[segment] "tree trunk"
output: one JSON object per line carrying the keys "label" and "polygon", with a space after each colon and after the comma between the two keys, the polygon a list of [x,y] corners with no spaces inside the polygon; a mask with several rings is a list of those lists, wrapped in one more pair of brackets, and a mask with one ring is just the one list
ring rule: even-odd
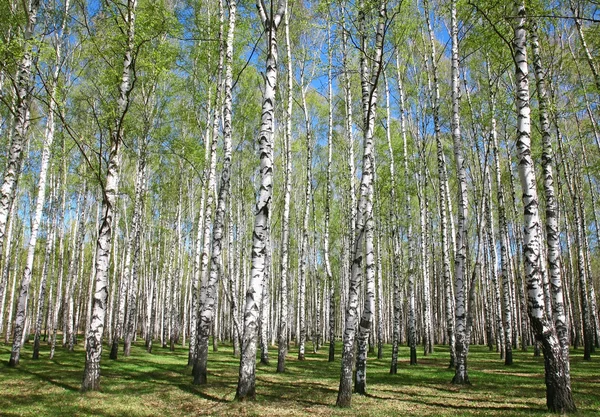
{"label": "tree trunk", "polygon": [[306,285],[308,256],[308,227],[312,194],[312,133],[306,100],[306,90],[309,86],[304,84],[304,68],[301,69],[301,82],[300,84],[303,110],[306,132],[306,175],[304,205],[304,213],[301,236],[301,242],[298,292],[299,302],[298,310],[299,318],[299,337],[298,360],[305,360],[306,322]]}
{"label": "tree trunk", "polygon": [[110,150],[107,173],[103,188],[102,209],[102,221],[98,235],[96,247],[96,275],[92,314],[92,319],[86,334],[87,342],[85,367],[81,391],[94,391],[100,389],[100,362],[102,350],[102,342],[108,294],[108,274],[112,233],[112,224],[117,198],[121,157],[120,146],[123,139],[123,120],[128,110],[130,101],[129,96],[133,87],[132,78],[134,53],[135,15],[137,0],[128,0],[126,11],[123,15],[125,20],[127,36],[127,45],[123,62],[123,69],[117,103],[117,115],[110,139]]}
{"label": "tree trunk", "polygon": [[[132,253],[131,266],[131,282],[129,288],[129,293],[127,299],[128,304],[127,311],[128,316],[124,339],[124,356],[129,356],[132,342],[135,332],[135,328],[134,323],[136,318],[137,308],[137,283],[139,274],[138,270],[140,262],[140,253],[142,221],[143,212],[146,175],[146,145],[144,142],[140,149],[135,188],[134,207],[131,232],[130,237],[130,244]],[[147,133],[149,129],[145,129],[145,137],[141,140],[145,141]]]}
{"label": "tree trunk", "polygon": [[[50,199],[51,214],[48,218],[48,229],[44,260],[39,287],[38,301],[37,305],[35,323],[35,330],[33,352],[33,359],[39,359],[39,351],[41,328],[42,328],[43,314],[45,300],[46,284],[49,273],[50,265],[50,260],[53,248],[57,226],[56,221],[56,193],[52,192]],[[51,310],[51,298],[49,297],[48,305]]]}
{"label": "tree trunk", "polygon": [[244,327],[242,341],[242,349],[236,398],[241,401],[255,398],[256,335],[258,315],[262,296],[262,284],[266,270],[269,216],[273,180],[274,116],[275,94],[277,83],[277,61],[278,57],[277,38],[277,30],[287,7],[287,0],[278,0],[277,12],[268,15],[261,2],[257,2],[259,13],[267,38],[265,86],[263,94],[261,125],[259,134],[260,176],[261,180],[255,210],[255,220],[253,234],[251,279],[246,294],[246,299],[244,311]]}
{"label": "tree trunk", "polygon": [[[354,360],[354,342],[357,324],[357,314],[359,293],[363,274],[363,242],[366,247],[366,269],[367,281],[365,297],[365,306],[358,327],[358,346],[355,390],[359,393],[366,394],[366,348],[371,326],[371,318],[374,311],[374,268],[373,245],[373,219],[372,215],[373,197],[373,138],[377,97],[377,85],[382,68],[384,30],[387,19],[387,1],[381,0],[378,6],[378,19],[374,53],[371,67],[369,69],[366,56],[361,54],[361,76],[364,135],[362,173],[360,189],[360,197],[357,207],[356,230],[353,244],[351,273],[349,285],[349,293],[344,332],[340,384],[336,406],[347,407],[351,406],[352,380],[352,367]],[[359,10],[359,25],[364,28],[365,14],[364,5],[362,1]],[[366,51],[366,33],[362,31],[361,47]]]}
{"label": "tree trunk", "polygon": [[37,20],[37,16],[40,0],[32,0],[26,5],[27,11],[27,22],[22,34],[24,44],[23,49],[23,55],[18,65],[15,86],[14,124],[10,136],[11,140],[7,156],[7,162],[0,192],[0,262],[4,252],[5,236],[8,218],[16,192],[17,184],[21,170],[23,149],[27,141],[27,134],[30,124],[29,113],[31,96],[30,92],[33,80],[31,76],[31,68],[33,61],[33,34]]}
{"label": "tree trunk", "polygon": [[[194,369],[194,384],[205,384],[207,379],[208,343],[211,325],[215,314],[215,307],[217,300],[217,290],[219,278],[222,274],[221,253],[224,233],[226,201],[230,188],[230,172],[232,147],[231,143],[232,133],[231,123],[232,97],[232,72],[233,44],[237,5],[235,0],[229,0],[229,22],[225,50],[225,75],[223,116],[224,124],[223,128],[224,144],[224,158],[215,217],[212,233],[212,252],[209,277],[206,289],[206,298],[200,312],[198,326],[198,362]],[[214,333],[213,338],[218,337]]]}
{"label": "tree trunk", "polygon": [[285,129],[283,139],[285,171],[284,188],[284,202],[282,218],[280,274],[280,317],[278,333],[278,355],[277,372],[281,373],[285,371],[285,364],[287,352],[289,331],[288,326],[289,322],[288,307],[289,288],[288,284],[289,266],[289,228],[292,170],[291,140],[292,132],[293,90],[293,75],[289,29],[289,11],[286,10],[284,18],[287,65],[287,106],[285,116]]}
{"label": "tree trunk", "polygon": [[[456,343],[455,353],[456,357],[455,368],[455,375],[452,381],[455,385],[469,383],[467,367],[468,341],[466,337],[468,332],[465,319],[465,292],[466,263],[468,242],[467,237],[467,203],[467,184],[465,162],[461,141],[459,101],[460,101],[459,66],[458,37],[458,25],[456,13],[456,0],[452,0],[451,5],[452,67],[452,77],[452,134],[459,189],[458,218],[458,225],[456,237],[455,270],[455,285],[456,309],[455,313],[456,325],[456,341],[453,340],[452,331],[448,328],[449,344]],[[447,303],[446,308],[453,308],[451,304]],[[448,319],[448,327],[453,323]]]}
{"label": "tree trunk", "polygon": [[541,342],[544,353],[547,405],[550,411],[560,413],[575,412],[575,405],[572,396],[568,369],[553,322],[545,315],[543,299],[544,299],[539,262],[541,242],[540,229],[536,226],[540,224],[535,174],[531,154],[529,88],[527,75],[528,69],[526,43],[527,33],[525,28],[526,16],[524,1],[515,2],[515,15],[519,17],[514,22],[514,39],[513,43],[517,94],[518,121],[517,128],[517,148],[519,160],[519,174],[523,191],[524,216],[525,220],[523,249],[528,293],[529,316],[537,339]]}
{"label": "tree trunk", "polygon": [[566,319],[563,297],[563,287],[561,274],[560,249],[560,234],[558,218],[558,206],[554,188],[554,175],[553,171],[554,155],[551,141],[550,122],[548,111],[548,99],[545,78],[545,73],[543,69],[536,25],[534,24],[531,35],[534,68],[539,107],[539,116],[543,147],[542,160],[544,183],[544,191],[546,202],[546,235],[548,268],[552,293],[553,319],[561,347],[567,373],[565,377],[570,383],[569,366],[569,352],[568,327]]}

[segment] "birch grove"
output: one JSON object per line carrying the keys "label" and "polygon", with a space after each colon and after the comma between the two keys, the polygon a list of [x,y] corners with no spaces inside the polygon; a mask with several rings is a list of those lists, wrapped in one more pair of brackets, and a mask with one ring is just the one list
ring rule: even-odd
{"label": "birch grove", "polygon": [[135,363],[143,355],[186,355],[187,363],[172,365],[187,378],[194,395],[212,387],[219,377],[235,375],[236,401],[260,399],[271,370],[280,378],[315,366],[313,361],[325,357],[337,407],[352,407],[352,395],[369,396],[380,375],[371,378],[372,364],[385,363],[388,381],[398,381],[404,371],[417,373],[441,355],[448,359],[448,381],[458,390],[485,382],[486,372],[469,372],[469,354],[483,345],[506,373],[515,373],[523,355],[540,356],[538,373],[544,368],[547,410],[554,413],[575,413],[579,401],[572,363],[595,361],[600,344],[599,271],[600,131],[597,112],[600,96],[597,12],[595,2],[518,0],[505,4],[490,1],[386,0],[303,2],[292,0],[212,0],[96,2],[6,0],[6,18],[0,19],[0,168],[0,332],[11,351],[6,363],[18,370],[29,361],[82,356],[81,391],[99,391],[107,356],[111,367]]}

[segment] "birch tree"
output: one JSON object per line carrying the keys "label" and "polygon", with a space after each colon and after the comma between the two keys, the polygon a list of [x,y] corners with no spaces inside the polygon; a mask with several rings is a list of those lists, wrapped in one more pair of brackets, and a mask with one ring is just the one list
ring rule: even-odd
{"label": "birch tree", "polygon": [[278,0],[277,5],[273,4],[270,10],[266,9],[263,0],[257,2],[259,17],[266,36],[266,62],[265,85],[262,102],[261,125],[258,139],[260,160],[260,187],[255,208],[255,216],[251,257],[252,261],[251,276],[247,291],[244,309],[244,327],[242,339],[240,367],[236,398],[241,401],[255,398],[255,384],[257,325],[259,310],[262,294],[262,285],[266,269],[269,220],[273,181],[274,116],[275,94],[277,86],[278,60],[277,31],[287,8],[287,0]]}
{"label": "birch tree", "polygon": [[288,309],[289,284],[288,286],[289,269],[290,207],[292,180],[292,159],[291,148],[293,99],[293,74],[289,27],[289,15],[288,5],[286,1],[286,10],[284,14],[285,37],[286,51],[286,68],[287,72],[286,87],[287,97],[286,110],[284,118],[285,122],[285,129],[283,139],[283,147],[285,170],[284,177],[284,201],[282,219],[281,246],[280,275],[280,323],[278,331],[278,355],[277,372],[285,372],[285,363],[288,345],[288,336],[289,332],[288,325],[289,320]]}
{"label": "birch tree", "polygon": [[0,260],[4,253],[5,238],[8,218],[15,197],[18,179],[20,174],[23,156],[23,150],[27,142],[27,136],[30,124],[30,107],[32,82],[31,69],[33,62],[33,38],[37,20],[37,16],[40,5],[40,0],[31,0],[24,3],[26,10],[26,23],[23,29],[23,56],[18,64],[15,87],[14,121],[10,137],[10,146],[8,150],[8,156],[1,188],[0,189]]}
{"label": "birch tree", "polygon": [[219,188],[215,219],[212,234],[212,249],[210,273],[206,291],[206,298],[199,315],[198,334],[198,365],[195,369],[195,383],[205,384],[207,376],[208,342],[211,324],[214,317],[217,294],[217,285],[222,274],[221,255],[225,230],[225,212],[228,196],[230,192],[230,179],[232,144],[232,95],[233,73],[232,69],[233,51],[233,45],[237,7],[236,0],[229,0],[229,20],[225,50],[225,73],[223,119],[223,139],[224,157]]}
{"label": "birch tree", "polygon": [[126,37],[127,35],[126,47],[123,59],[123,68],[118,91],[117,109],[110,137],[110,148],[107,172],[104,180],[102,196],[102,218],[96,245],[96,275],[93,300],[92,317],[86,335],[87,342],[85,367],[81,389],[85,391],[95,391],[100,389],[100,362],[102,351],[102,342],[108,295],[108,275],[114,211],[117,201],[117,195],[121,158],[121,147],[124,134],[123,120],[129,108],[130,96],[133,86],[133,67],[135,56],[135,24],[137,0],[128,0],[126,8],[120,12],[124,19]]}
{"label": "birch tree", "polygon": [[561,413],[572,412],[576,409],[572,394],[567,363],[564,358],[554,324],[545,312],[543,286],[539,260],[541,249],[540,222],[534,164],[531,155],[531,137],[527,48],[527,37],[525,4],[522,0],[514,3],[515,18],[513,24],[514,36],[513,40],[518,119],[517,130],[517,149],[519,161],[518,167],[523,196],[524,214],[523,251],[528,292],[527,296],[529,315],[536,338],[541,342],[544,353],[547,407],[550,411]]}
{"label": "birch tree", "polygon": [[[356,229],[352,252],[352,260],[344,329],[341,371],[337,402],[337,406],[348,408],[351,404],[352,382],[354,355],[354,340],[358,329],[359,335],[359,347],[357,357],[356,391],[363,394],[366,392],[366,347],[371,325],[371,318],[374,311],[374,284],[373,221],[372,213],[373,203],[373,137],[377,96],[377,85],[382,68],[384,36],[387,19],[387,0],[381,0],[377,6],[378,15],[375,48],[371,57],[367,58],[367,36],[365,22],[367,9],[362,1],[359,7],[359,25],[362,30],[360,35],[362,52],[360,68],[361,76],[363,120],[364,127],[362,173],[360,188],[360,196],[357,207]],[[365,307],[357,329],[357,319],[358,297],[363,277],[363,242],[366,246],[366,260],[365,265],[368,277],[365,298]]]}

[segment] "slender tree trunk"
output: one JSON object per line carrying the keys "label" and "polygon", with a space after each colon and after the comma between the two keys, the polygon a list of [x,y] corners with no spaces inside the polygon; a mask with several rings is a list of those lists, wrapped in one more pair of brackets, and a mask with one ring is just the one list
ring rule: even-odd
{"label": "slender tree trunk", "polygon": [[[450,368],[454,367],[455,354],[453,302],[451,294],[452,279],[450,273],[450,266],[448,236],[448,219],[446,191],[448,187],[443,145],[441,141],[441,129],[439,117],[440,95],[439,88],[437,58],[433,31],[429,15],[430,11],[428,1],[424,0],[425,14],[429,35],[433,84],[432,104],[433,108],[434,134],[437,147],[437,157],[439,181],[440,233],[441,231],[442,271],[444,279],[446,306],[446,323],[450,348]],[[460,136],[460,128],[458,122],[458,117],[454,115],[458,110],[458,51],[457,46],[453,41],[452,62],[452,90],[453,114],[452,122],[453,137]],[[431,353],[433,349],[433,341],[427,341],[425,350],[425,354]],[[463,197],[461,184],[459,196]],[[430,321],[430,314],[426,314],[426,319]],[[425,337],[432,338],[432,332]],[[466,182],[464,192],[466,193]]]}
{"label": "slender tree trunk", "polygon": [[117,195],[121,157],[120,146],[123,139],[123,120],[129,107],[129,96],[133,86],[132,77],[134,53],[135,15],[137,0],[128,0],[126,9],[123,15],[125,19],[127,38],[127,45],[123,62],[123,69],[117,103],[117,115],[110,139],[110,150],[107,175],[104,182],[102,204],[102,223],[99,230],[96,248],[96,275],[92,319],[86,334],[87,342],[85,367],[81,391],[94,391],[100,389],[100,362],[102,350],[102,342],[108,294],[108,274],[112,233],[112,222],[117,199]]}
{"label": "slender tree trunk", "polygon": [[328,299],[329,303],[328,307],[329,329],[329,352],[328,361],[332,363],[335,359],[335,326],[336,322],[335,317],[336,306],[335,301],[335,284],[333,277],[330,260],[330,215],[332,195],[332,182],[331,173],[333,150],[333,90],[332,61],[331,30],[328,22],[327,34],[328,54],[328,139],[327,158],[326,183],[324,238],[324,258],[328,289]]}
{"label": "slender tree trunk", "polygon": [[287,9],[284,16],[287,68],[287,106],[285,116],[285,129],[283,138],[285,171],[284,188],[284,202],[282,218],[280,274],[281,274],[280,283],[280,323],[278,331],[278,355],[277,372],[281,373],[285,371],[285,364],[288,346],[289,322],[288,307],[289,287],[288,283],[289,267],[289,228],[292,170],[292,159],[290,142],[292,134],[293,88],[293,75],[289,29],[289,12]]}
{"label": "slender tree trunk", "polygon": [[496,100],[495,87],[492,81],[490,72],[488,68],[488,85],[490,90],[491,118],[492,116],[491,124],[490,139],[494,156],[495,182],[496,180],[498,207],[498,219],[500,235],[500,260],[503,283],[504,324],[505,336],[505,365],[510,365],[513,363],[512,352],[512,317],[511,313],[512,307],[510,296],[511,278],[510,280],[508,250],[509,244],[505,205],[506,204],[501,180],[500,157],[498,150],[498,145],[495,112],[496,112]]}
{"label": "slender tree trunk", "polygon": [[142,221],[144,201],[146,169],[146,146],[144,142],[140,151],[138,164],[135,188],[134,207],[131,232],[130,238],[132,255],[131,264],[131,282],[129,288],[129,293],[127,299],[128,304],[127,311],[128,317],[124,340],[124,356],[129,356],[135,332],[135,322],[137,311],[137,291],[140,260],[140,253],[142,226]]}
{"label": "slender tree trunk", "polygon": [[539,107],[539,115],[543,146],[542,161],[544,181],[544,191],[546,202],[546,234],[548,269],[552,294],[553,318],[562,351],[563,358],[567,372],[566,379],[570,384],[569,365],[569,346],[568,335],[569,331],[566,318],[563,297],[563,286],[561,274],[561,262],[559,221],[557,200],[554,188],[554,175],[553,171],[554,155],[551,141],[550,122],[548,111],[548,101],[545,78],[545,74],[542,64],[537,29],[534,25],[531,35],[534,68]]}
{"label": "slender tree trunk", "polygon": [[236,398],[241,401],[255,398],[255,379],[257,326],[258,312],[262,297],[262,284],[266,270],[268,233],[273,180],[274,116],[275,94],[277,83],[277,62],[278,58],[277,37],[277,30],[287,7],[287,0],[279,0],[275,14],[264,10],[262,1],[257,2],[260,18],[267,37],[265,87],[263,94],[261,124],[259,136],[260,172],[261,180],[255,210],[255,219],[253,235],[251,279],[246,294],[246,299],[244,311],[244,330],[242,340],[242,352]]}
{"label": "slender tree trunk", "polygon": [[[39,355],[40,335],[42,326],[44,305],[45,301],[46,284],[51,266],[50,261],[55,239],[55,232],[57,228],[56,219],[56,201],[55,192],[53,192],[50,199],[51,214],[48,218],[48,229],[45,252],[44,261],[39,287],[38,301],[37,305],[35,323],[35,329],[33,353],[33,359],[39,359]],[[49,296],[48,308],[50,309],[51,300]]]}
{"label": "slender tree trunk", "polygon": [[66,291],[64,312],[63,316],[65,322],[63,326],[65,330],[63,336],[63,346],[72,352],[74,348],[74,342],[76,337],[75,318],[75,304],[77,285],[82,274],[77,262],[83,262],[83,247],[85,239],[85,229],[87,214],[87,196],[88,192],[87,185],[87,181],[84,179],[83,189],[80,198],[80,204],[78,220],[78,224],[75,228],[74,233],[74,242],[73,249],[69,266],[68,281]]}
{"label": "slender tree trunk", "polygon": [[5,245],[5,251],[3,259],[4,260],[1,273],[2,273],[0,284],[0,335],[4,329],[5,303],[10,272],[11,262],[11,249],[17,244],[13,245],[13,236],[16,214],[11,210],[10,216],[8,222],[8,230],[6,238],[9,244]]}
{"label": "slender tree trunk", "polygon": [[62,292],[64,273],[64,261],[65,239],[65,231],[64,220],[66,208],[66,180],[67,172],[66,163],[65,142],[63,138],[62,145],[62,161],[60,169],[61,183],[60,187],[61,191],[60,206],[58,220],[59,257],[58,258],[58,273],[55,304],[53,309],[52,324],[51,346],[49,358],[53,359],[55,351],[58,326],[59,313],[60,307],[63,302],[63,290]]}
{"label": "slender tree trunk", "polygon": [[263,278],[262,293],[259,316],[259,324],[260,346],[261,350],[260,359],[260,363],[264,365],[269,365],[268,350],[268,337],[270,317],[269,311],[270,299],[270,288],[272,265],[271,227],[269,223],[267,230],[267,239],[266,270]]}
{"label": "slender tree trunk", "polygon": [[[468,332],[464,308],[466,288],[465,284],[467,249],[468,244],[467,237],[467,218],[468,214],[467,207],[467,181],[464,155],[461,141],[460,118],[460,110],[459,106],[460,98],[459,67],[458,36],[458,25],[456,13],[456,0],[452,0],[451,5],[452,67],[452,128],[451,126],[459,189],[458,216],[458,225],[456,237],[455,269],[456,341],[453,340],[452,320],[448,320],[448,334],[450,346],[455,343],[455,353],[456,357],[455,368],[455,375],[451,381],[455,384],[469,383],[467,367],[468,340],[466,338]],[[447,302],[446,308],[454,309],[451,303]]]}
{"label": "slender tree trunk", "polygon": [[[396,193],[395,160],[392,146],[391,133],[391,124],[390,95],[387,77],[384,71],[384,76],[386,100],[386,134],[388,150],[390,157],[390,175],[391,189],[390,193],[391,205],[390,203],[391,236],[393,252],[392,265],[392,276],[394,289],[393,302],[394,306],[393,325],[392,354],[392,358],[390,370],[391,375],[397,373],[397,367],[398,351],[400,335],[401,308],[400,291],[400,268],[399,221],[395,207],[397,200]],[[404,123],[404,110],[402,84],[400,79],[399,56],[397,52],[396,59],[401,98],[401,130],[405,128]],[[381,277],[381,253],[380,240],[381,236],[379,234],[378,239],[378,273]],[[381,359],[382,355],[382,343],[381,338],[378,345],[378,358]],[[381,300],[382,294],[381,281],[378,290],[379,300]],[[378,333],[380,332],[382,318],[379,316]],[[405,136],[405,130],[401,131]],[[379,311],[382,308],[378,306]]]}
{"label": "slender tree trunk", "polygon": [[[406,238],[408,242],[408,268],[407,272],[408,276],[408,311],[408,327],[409,333],[408,338],[410,353],[410,365],[417,365],[416,338],[415,297],[414,266],[414,244],[412,230],[412,220],[411,191],[406,194],[405,214],[407,226],[406,227]],[[400,107],[400,116],[401,130],[403,145],[403,175],[406,181],[410,184],[410,176],[408,166],[408,146],[406,130],[406,114],[402,76],[400,73],[400,65],[399,56],[397,53],[396,58],[396,65]],[[396,373],[397,366],[394,362],[394,348],[393,346],[392,357],[392,365],[391,372]],[[396,284],[398,287],[398,291],[400,291],[400,283],[395,280],[394,287],[396,292]],[[397,300],[400,307],[400,296]],[[396,305],[393,309],[397,310]]]}
{"label": "slender tree trunk", "polygon": [[[33,34],[37,20],[37,16],[40,0],[31,0],[24,5],[27,9],[27,22],[22,34],[24,44],[22,57],[18,65],[15,86],[14,122],[10,136],[11,140],[7,156],[7,163],[0,192],[0,262],[4,252],[4,247],[7,222],[15,195],[23,157],[23,150],[27,141],[27,133],[30,125],[29,112],[31,96],[31,88],[33,80],[31,76],[31,68],[33,60]],[[10,363],[14,362],[12,353]]]}
{"label": "slender tree trunk", "polygon": [[306,175],[304,205],[304,214],[302,228],[300,257],[299,280],[298,288],[299,296],[299,337],[298,360],[305,360],[306,322],[306,289],[308,254],[309,237],[308,233],[310,210],[312,194],[312,129],[310,125],[309,112],[306,101],[306,90],[309,86],[304,84],[304,68],[301,71],[301,82],[300,84],[303,110],[306,132]]}
{"label": "slender tree trunk", "polygon": [[[348,303],[346,311],[340,381],[337,402],[337,406],[346,407],[351,406],[352,382],[352,367],[354,360],[354,342],[356,331],[358,330],[358,345],[355,390],[359,393],[366,394],[366,347],[371,325],[371,318],[374,311],[374,281],[373,226],[372,208],[373,204],[373,138],[377,97],[377,86],[379,77],[382,70],[383,46],[387,16],[387,1],[383,0],[378,3],[378,19],[374,53],[371,68],[368,68],[367,55],[361,54],[361,75],[364,134],[362,174],[360,190],[360,197],[357,207],[356,229],[353,247]],[[358,301],[363,272],[363,243],[366,248],[365,264],[367,279],[365,298],[365,305],[359,324],[357,320]],[[364,29],[365,14],[364,3],[361,2],[359,13],[359,25]],[[361,35],[361,45],[365,52],[367,41],[364,30]]]}
{"label": "slender tree trunk", "polygon": [[[233,45],[237,6],[236,0],[229,0],[229,22],[225,50],[225,75],[223,116],[224,158],[215,217],[212,233],[212,252],[209,278],[206,289],[206,298],[200,312],[198,326],[198,355],[197,364],[194,368],[194,384],[206,384],[207,378],[208,343],[211,325],[215,312],[215,305],[217,301],[217,290],[219,278],[222,274],[222,265],[221,261],[222,243],[225,227],[225,211],[230,188],[230,180],[232,129],[231,123],[232,119],[232,73]],[[214,333],[213,338],[218,337]]]}

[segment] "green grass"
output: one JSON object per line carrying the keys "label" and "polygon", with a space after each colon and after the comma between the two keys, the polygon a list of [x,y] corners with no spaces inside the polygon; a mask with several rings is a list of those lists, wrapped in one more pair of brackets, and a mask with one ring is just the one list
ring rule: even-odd
{"label": "green grass", "polygon": [[[0,344],[0,416],[170,416],[215,415],[250,416],[260,415],[277,416],[319,415],[376,416],[460,416],[483,415],[506,416],[549,416],[546,410],[542,357],[534,358],[532,353],[514,352],[514,366],[506,367],[495,352],[489,352],[486,347],[472,346],[469,356],[469,374],[472,386],[458,387],[450,384],[454,372],[447,369],[448,349],[438,345],[435,353],[427,357],[419,356],[419,365],[411,366],[407,364],[408,350],[402,346],[398,374],[389,375],[390,346],[386,346],[383,360],[368,359],[367,396],[354,395],[351,409],[335,408],[340,368],[338,348],[336,362],[328,363],[326,347],[315,355],[308,353],[305,362],[296,361],[294,348],[288,357],[286,374],[275,373],[276,350],[270,351],[272,362],[270,366],[257,365],[256,402],[242,403],[234,401],[239,360],[231,356],[231,346],[222,345],[217,353],[209,352],[209,385],[194,387],[187,363],[187,350],[179,347],[174,353],[156,346],[151,356],[140,346],[133,347],[131,356],[114,361],[108,359],[108,348],[103,350],[101,392],[83,394],[79,392],[84,362],[84,352],[81,344],[71,353],[58,349],[54,360],[48,360],[48,348],[44,343],[39,360],[31,360],[31,343],[25,346],[19,367],[14,369],[7,366],[11,346]],[[573,351],[572,356],[572,385],[579,416],[600,415],[600,359],[596,355],[591,362],[583,362],[582,351]]]}

